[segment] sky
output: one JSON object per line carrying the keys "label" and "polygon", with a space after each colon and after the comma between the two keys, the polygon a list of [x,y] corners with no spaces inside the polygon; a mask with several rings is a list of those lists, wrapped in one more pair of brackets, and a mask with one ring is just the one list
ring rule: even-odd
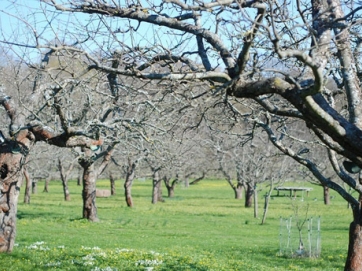
{"label": "sky", "polygon": [[[30,60],[39,61],[41,50],[32,48],[31,46],[52,44],[57,39],[69,45],[74,43],[78,40],[85,40],[90,34],[92,42],[88,41],[84,46],[88,50],[96,50],[101,47],[105,51],[113,51],[122,44],[132,47],[137,46],[141,47],[145,46],[149,47],[155,44],[161,44],[168,48],[174,47],[178,42],[178,37],[174,35],[168,35],[157,27],[149,24],[143,23],[134,31],[125,35],[119,34],[115,36],[111,36],[101,23],[97,15],[91,15],[76,13],[63,13],[56,11],[44,3],[42,3],[38,0],[0,0],[0,40],[13,42],[22,45],[22,47],[13,48],[19,56],[28,55]],[[125,30],[125,20],[106,18],[102,17],[112,29]],[[196,50],[196,45],[193,39],[182,45],[181,50],[188,46],[192,50]],[[87,26],[87,31],[79,27],[86,24]],[[131,22],[135,29],[139,25],[135,22]],[[34,37],[39,36],[38,40]],[[126,23],[130,22],[126,19]]]}

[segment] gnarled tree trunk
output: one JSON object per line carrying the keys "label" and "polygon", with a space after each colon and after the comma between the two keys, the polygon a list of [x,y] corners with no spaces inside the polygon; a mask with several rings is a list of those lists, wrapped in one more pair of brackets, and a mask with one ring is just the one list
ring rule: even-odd
{"label": "gnarled tree trunk", "polygon": [[83,185],[82,195],[83,201],[83,218],[85,218],[89,220],[90,221],[95,222],[99,220],[97,215],[96,198],[96,183],[97,175],[94,168],[94,164],[92,163],[81,163],[81,165],[84,169],[82,181]]}
{"label": "gnarled tree trunk", "polygon": [[178,182],[178,178],[176,175],[176,177],[172,182],[170,181],[171,179],[170,177],[164,176],[163,180],[167,189],[169,199],[170,198],[174,197],[174,193],[175,187]]}
{"label": "gnarled tree trunk", "polygon": [[16,220],[18,199],[23,178],[23,171],[22,167],[26,161],[26,156],[34,142],[32,136],[27,133],[27,131],[21,131],[17,137],[17,142],[13,141],[9,141],[1,144],[0,149],[0,252],[11,252],[14,245],[16,233]]}
{"label": "gnarled tree trunk", "polygon": [[[22,174],[20,168],[15,166],[14,168],[9,168],[8,175],[13,175],[5,178],[1,188],[0,199],[0,252],[12,252],[15,241],[16,231],[16,219],[18,199],[21,184],[22,180]],[[17,163],[18,158],[14,158],[10,163]]]}
{"label": "gnarled tree trunk", "polygon": [[[85,149],[85,157],[78,160],[79,163],[83,169],[83,175],[82,179],[83,187],[82,193],[83,201],[83,218],[85,218],[92,222],[96,222],[99,221],[97,214],[96,199],[96,181],[98,177],[105,169],[109,163],[112,154],[116,143],[109,146],[106,151],[96,155],[89,149]],[[103,156],[103,160],[101,164],[98,169],[95,169],[94,162]]]}
{"label": "gnarled tree trunk", "polygon": [[[65,132],[58,135],[54,134],[52,130],[37,121],[33,121],[24,126],[17,118],[21,115],[16,113],[15,106],[11,100],[0,88],[0,103],[4,108],[10,120],[9,133],[12,138],[11,140],[7,139],[0,133],[1,137],[0,142],[0,252],[11,252],[14,246],[16,231],[16,219],[18,198],[23,178],[23,167],[26,163],[28,154],[36,141],[45,141],[49,144],[61,147],[71,147],[80,146],[89,147],[93,145],[99,145],[103,144],[103,140],[96,140],[83,136],[74,136],[74,134]],[[58,110],[60,115],[63,113]]]}

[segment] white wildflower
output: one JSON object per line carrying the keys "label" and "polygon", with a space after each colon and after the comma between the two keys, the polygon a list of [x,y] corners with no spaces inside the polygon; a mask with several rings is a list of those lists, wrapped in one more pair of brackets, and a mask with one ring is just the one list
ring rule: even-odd
{"label": "white wildflower", "polygon": [[121,248],[123,249],[116,248],[115,251],[117,253],[130,252],[135,251],[133,249],[129,249]]}
{"label": "white wildflower", "polygon": [[49,267],[54,267],[62,265],[61,264],[61,262],[59,261],[57,262],[51,262],[44,265],[44,266]]}
{"label": "white wildflower", "polygon": [[88,255],[87,255],[83,257],[82,256],[82,260],[87,261],[93,261],[96,259],[90,254]]}
{"label": "white wildflower", "polygon": [[47,247],[41,246],[46,243],[42,241],[39,242],[36,242],[26,247],[28,249],[37,250],[44,251],[51,250]]}
{"label": "white wildflower", "polygon": [[93,271],[118,271],[118,270],[117,268],[113,268],[108,266],[104,268],[96,267],[90,270]]}
{"label": "white wildflower", "polygon": [[164,262],[163,261],[153,260],[145,259],[147,260],[139,260],[134,264],[137,266],[155,266],[160,265]]}

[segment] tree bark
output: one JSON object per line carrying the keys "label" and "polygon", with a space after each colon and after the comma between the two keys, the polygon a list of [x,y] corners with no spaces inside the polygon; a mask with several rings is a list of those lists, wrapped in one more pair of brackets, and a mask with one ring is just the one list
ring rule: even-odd
{"label": "tree bark", "polygon": [[127,168],[126,177],[124,185],[125,193],[125,199],[128,207],[133,207],[133,201],[132,197],[131,190],[135,176],[135,170],[137,161],[133,162],[132,162],[130,158],[128,158],[128,163]]}
{"label": "tree bark", "polygon": [[238,185],[234,187],[235,199],[242,199],[243,186],[239,184]]}
{"label": "tree bark", "polygon": [[188,188],[190,184],[189,183],[189,179],[187,178],[185,178],[184,185],[187,189]]}
{"label": "tree bark", "polygon": [[269,203],[271,196],[274,186],[273,182],[272,181],[268,192],[265,196],[264,208],[262,221],[261,224],[263,225],[265,223],[268,211],[269,205]]}
{"label": "tree bark", "polygon": [[50,180],[50,177],[47,177],[45,180],[44,188],[43,192],[44,192],[48,193],[48,189]]}
{"label": "tree bark", "polygon": [[247,187],[245,195],[245,207],[249,208],[252,207],[253,203],[254,186],[252,183],[247,183],[246,185]]}
{"label": "tree bark", "polygon": [[258,218],[258,195],[257,190],[255,185],[254,190],[253,196],[254,200],[254,218]]}
{"label": "tree bark", "polygon": [[[82,192],[83,204],[83,218],[87,219],[92,222],[96,222],[100,220],[97,215],[96,198],[96,181],[98,177],[105,169],[109,163],[112,154],[116,143],[108,146],[107,150],[95,156],[90,149],[85,149],[85,156],[77,161],[83,169],[83,175],[82,180],[83,188]],[[101,164],[98,169],[95,169],[94,163],[99,157],[103,157],[103,160]]]}
{"label": "tree bark", "polygon": [[24,197],[24,203],[26,204],[30,204],[30,197],[31,199],[30,193],[32,185],[31,179],[29,174],[27,170],[24,167],[24,176],[26,181]]}
{"label": "tree bark", "polygon": [[114,178],[112,174],[110,174],[109,179],[110,179],[111,195],[115,195],[116,193],[115,179]]}
{"label": "tree bark", "polygon": [[70,201],[70,194],[68,184],[68,175],[72,169],[73,167],[72,163],[66,173],[62,162],[60,158],[58,160],[58,168],[59,170],[62,183],[64,196],[65,201]]}
{"label": "tree bark", "polygon": [[80,186],[82,185],[82,175],[80,172],[77,178],[77,185]]}
{"label": "tree bark", "polygon": [[96,222],[99,221],[97,214],[96,199],[96,181],[97,175],[94,168],[94,164],[92,163],[83,163],[82,166],[84,170],[83,176],[82,181],[83,179],[83,189],[82,193],[83,203],[83,218],[87,219],[92,222]]}
{"label": "tree bark", "polygon": [[37,182],[38,181],[34,180],[32,182],[32,194],[37,194]]}
{"label": "tree bark", "polygon": [[[18,199],[23,177],[23,172],[22,167],[26,160],[26,153],[12,153],[13,148],[18,146],[16,142],[12,141],[2,144],[0,151],[0,182],[1,180],[0,189],[0,252],[11,252],[13,249],[16,233],[16,219]],[[22,146],[29,146],[33,144],[28,142]]]}
{"label": "tree bark", "polygon": [[70,199],[70,194],[68,184],[68,180],[64,183],[63,184],[64,200],[66,201],[70,201],[71,197]]}
{"label": "tree bark", "polygon": [[167,189],[169,199],[170,198],[174,197],[174,193],[175,187],[178,182],[178,177],[170,183],[171,178],[170,178],[166,176],[165,175],[163,179],[166,187]]}
{"label": "tree bark", "polygon": [[[159,168],[157,169],[155,169],[153,173],[153,183],[152,200],[152,204],[156,204],[160,199],[161,181],[160,177],[159,176]],[[161,201],[162,199],[162,193],[161,195]]]}
{"label": "tree bark", "polygon": [[163,196],[162,193],[162,188],[161,184],[162,186],[162,182],[160,179],[160,182],[158,184],[158,190],[157,199],[158,197],[157,201],[160,202],[164,202]]}
{"label": "tree bark", "polygon": [[344,271],[362,271],[362,226],[354,221],[350,224],[349,233],[349,244],[347,258]]}
{"label": "tree bark", "polygon": [[323,186],[323,190],[324,202],[325,205],[329,205],[330,203],[330,198],[329,187],[325,186]]}
{"label": "tree bark", "polygon": [[21,175],[16,177],[12,177],[12,183],[4,184],[0,195],[0,207],[1,211],[0,216],[0,252],[12,252],[15,241],[16,231],[16,219],[18,198],[20,190],[21,179],[22,177]]}

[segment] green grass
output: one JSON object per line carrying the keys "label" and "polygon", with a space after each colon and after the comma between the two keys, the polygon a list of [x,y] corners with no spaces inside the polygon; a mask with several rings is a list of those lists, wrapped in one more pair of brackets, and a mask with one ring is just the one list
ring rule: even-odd
{"label": "green grass", "polygon": [[[289,197],[274,197],[271,203],[266,224],[260,226],[260,219],[253,218],[253,210],[244,208],[243,201],[233,199],[233,192],[226,182],[209,180],[187,188],[178,185],[175,198],[168,199],[163,203],[151,205],[151,183],[136,181],[133,187],[134,208],[127,208],[123,198],[122,183],[118,181],[117,195],[107,198],[97,198],[98,215],[101,222],[93,223],[80,219],[82,212],[81,187],[70,181],[71,202],[64,201],[60,182],[51,182],[48,193],[40,192],[32,196],[30,205],[22,204],[22,195],[19,201],[16,246],[12,254],[0,254],[0,270],[144,270],[146,265],[153,266],[155,270],[329,270],[339,270],[343,269],[347,249],[348,227],[351,220],[351,211],[347,209],[346,203],[335,193],[330,193],[333,197],[330,206],[324,206],[322,198],[322,191],[319,187],[308,184],[302,184],[315,188],[304,202],[309,202],[309,216],[321,216],[322,244],[322,255],[315,259],[279,256],[279,239],[280,217],[290,217],[293,213]],[[259,216],[262,217],[265,189],[259,192]],[[108,181],[98,181],[97,186],[101,188],[108,188]],[[300,192],[296,201],[301,202]],[[39,182],[39,191],[44,183]]]}

